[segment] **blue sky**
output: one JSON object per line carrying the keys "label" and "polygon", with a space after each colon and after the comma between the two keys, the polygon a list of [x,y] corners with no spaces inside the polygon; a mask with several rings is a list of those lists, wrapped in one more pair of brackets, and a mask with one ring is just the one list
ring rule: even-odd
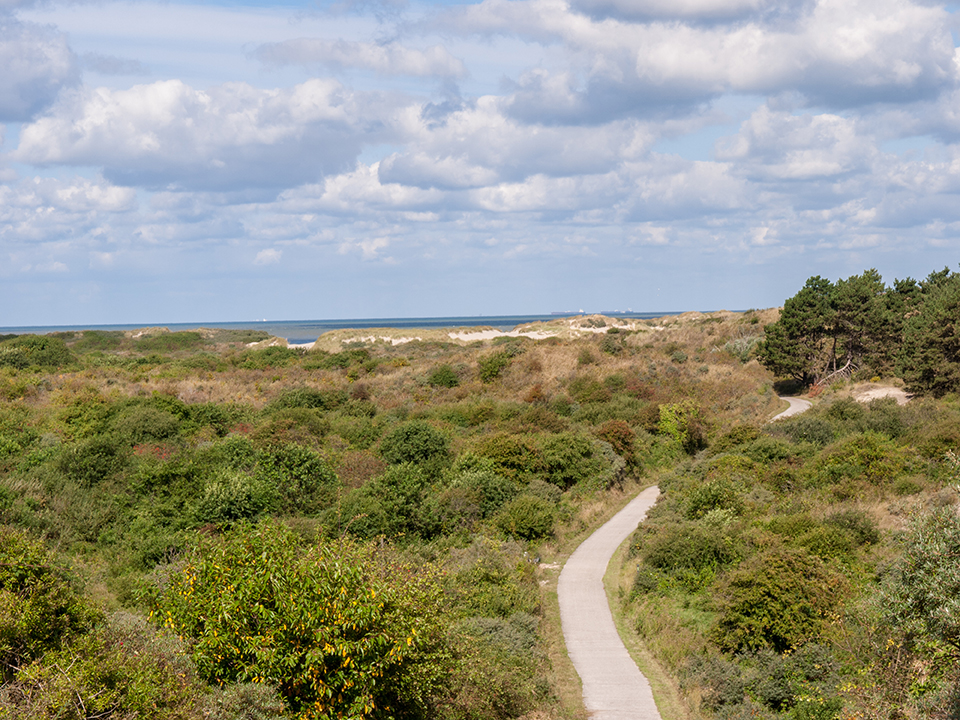
{"label": "blue sky", "polygon": [[920,276],[960,261],[960,72],[956,6],[907,0],[493,0],[427,4],[397,0],[340,0],[318,4],[0,0],[0,326],[539,313],[568,309],[703,310],[778,306],[814,273],[835,279],[875,267],[888,279]]}

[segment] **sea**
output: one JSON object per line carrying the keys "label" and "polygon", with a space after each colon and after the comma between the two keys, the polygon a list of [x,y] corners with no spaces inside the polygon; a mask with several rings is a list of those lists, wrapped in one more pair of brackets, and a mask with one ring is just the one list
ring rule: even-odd
{"label": "sea", "polygon": [[[193,330],[198,328],[263,330],[271,335],[283,338],[292,344],[312,343],[325,332],[340,329],[393,328],[427,328],[488,327],[506,331],[520,325],[539,321],[543,322],[565,317],[573,317],[586,314],[582,312],[560,312],[544,315],[464,316],[439,317],[375,318],[278,321],[264,320],[229,322],[165,323],[143,323],[137,324],[0,327],[0,334],[43,334],[58,332],[90,330],[121,331],[161,326],[173,331]],[[627,319],[648,319],[680,314],[680,311],[651,312],[635,312],[609,311],[595,314]]]}

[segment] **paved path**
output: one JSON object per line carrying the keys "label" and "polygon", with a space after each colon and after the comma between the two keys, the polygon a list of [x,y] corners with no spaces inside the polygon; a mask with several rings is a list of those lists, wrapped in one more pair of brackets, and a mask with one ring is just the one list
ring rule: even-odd
{"label": "paved path", "polygon": [[623,644],[615,627],[603,585],[603,576],[616,549],[637,527],[655,502],[659,492],[658,487],[651,487],[641,493],[614,517],[584,541],[567,561],[559,578],[558,595],[563,633],[568,653],[581,679],[585,706],[592,720],[661,720],[649,684],[639,670]]}
{"label": "paved path", "polygon": [[785,410],[772,418],[770,422],[802,413],[809,409],[812,405],[811,401],[798,398],[779,396],[781,400],[786,400],[790,406]]}

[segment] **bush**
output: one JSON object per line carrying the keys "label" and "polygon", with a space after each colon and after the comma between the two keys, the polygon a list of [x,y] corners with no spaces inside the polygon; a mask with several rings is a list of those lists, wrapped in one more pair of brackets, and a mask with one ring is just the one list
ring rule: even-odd
{"label": "bush", "polygon": [[180,420],[169,412],[149,406],[133,406],[123,411],[114,417],[111,422],[112,429],[118,434],[134,444],[163,440],[176,436],[180,427]]}
{"label": "bush", "polygon": [[412,463],[421,464],[431,462],[445,461],[449,453],[449,444],[445,435],[423,421],[412,421],[401,425],[388,432],[380,442],[380,455],[390,464]]}
{"label": "bush", "polygon": [[706,429],[700,409],[689,400],[677,403],[669,404],[659,406],[659,418],[657,429],[660,434],[673,438],[687,452],[692,454],[706,446]]}
{"label": "bush", "polygon": [[259,682],[244,682],[228,685],[215,689],[203,699],[203,720],[280,720],[284,715],[284,704],[277,694],[276,688],[272,685]]}
{"label": "bush", "polygon": [[8,680],[12,671],[16,671],[49,651],[57,650],[92,627],[97,615],[71,586],[63,569],[56,566],[53,557],[37,542],[31,540],[21,532],[0,526],[0,676]]}
{"label": "bush", "polygon": [[491,461],[493,470],[499,474],[511,479],[519,479],[544,470],[544,463],[541,451],[527,437],[499,433],[482,438],[474,447],[476,454]]}
{"label": "bush", "polygon": [[867,432],[850,436],[825,449],[815,464],[816,481],[823,483],[835,483],[843,479],[864,479],[875,485],[884,485],[890,483],[908,468],[907,456],[902,449],[884,436],[868,430]]}
{"label": "bush", "polygon": [[732,539],[716,528],[706,528],[696,524],[689,523],[670,528],[652,537],[644,546],[642,551],[645,563],[651,567],[670,572],[681,569],[696,570],[718,570],[738,560],[739,553]]}
{"label": "bush", "polygon": [[173,352],[191,350],[196,348],[203,343],[203,338],[200,333],[192,331],[181,331],[179,332],[165,332],[154,335],[149,335],[135,341],[134,345],[137,350],[143,352]]}
{"label": "bush", "polygon": [[191,654],[201,677],[210,683],[266,682],[276,686],[290,710],[304,719],[336,718],[433,717],[432,705],[449,670],[441,623],[445,615],[442,592],[429,568],[382,562],[371,547],[343,540],[301,547],[292,532],[274,523],[239,528],[219,539],[201,539],[197,547],[189,552],[165,588],[157,588],[152,601],[154,618],[191,642]]}
{"label": "bush", "polygon": [[827,570],[820,559],[803,550],[775,548],[756,555],[729,574],[720,586],[719,617],[710,635],[718,646],[727,651],[756,650],[768,647],[782,654],[819,634],[827,617],[842,597],[840,579]]}
{"label": "bush", "polygon": [[317,513],[332,502],[338,483],[337,475],[318,454],[298,445],[271,447],[260,455],[255,471],[256,477],[276,493],[279,511],[290,514],[308,515]]}
{"label": "bush", "polygon": [[429,375],[426,382],[433,387],[453,388],[459,386],[460,380],[457,374],[450,365],[443,364],[434,369]]}
{"label": "bush", "polygon": [[11,367],[17,369],[23,369],[34,366],[49,367],[62,367],[75,361],[74,357],[61,339],[43,335],[20,335],[0,342],[0,367]]}
{"label": "bush", "polygon": [[711,512],[720,509],[729,510],[738,515],[743,512],[743,502],[741,498],[742,488],[724,477],[704,482],[693,489],[690,493],[686,502],[685,515],[688,519],[697,519],[702,518]]}
{"label": "bush", "polygon": [[532,540],[544,537],[552,533],[556,515],[555,504],[536,496],[526,494],[522,494],[505,504],[495,517],[495,523],[502,531],[513,537],[524,540]]}
{"label": "bush", "polygon": [[236,521],[254,518],[262,513],[275,508],[279,502],[277,490],[265,482],[242,472],[225,470],[221,470],[208,482],[195,511],[196,520],[201,523],[231,523]]}
{"label": "bush", "polygon": [[67,448],[62,453],[58,463],[59,470],[83,488],[90,488],[98,484],[123,468],[127,461],[127,452],[117,440],[109,436],[100,435]]}
{"label": "bush", "polygon": [[479,496],[479,508],[481,517],[485,519],[493,515],[496,511],[520,492],[520,487],[517,482],[504,477],[490,470],[477,469],[464,471],[456,477],[453,482],[454,487],[460,487],[476,492]]}
{"label": "bush", "polygon": [[565,490],[591,479],[599,479],[605,468],[605,464],[593,441],[587,437],[572,433],[561,433],[547,438],[542,445],[542,454],[546,480]]}
{"label": "bush", "polygon": [[486,356],[482,356],[478,358],[478,369],[480,380],[484,383],[491,383],[495,381],[509,365],[513,356],[510,352],[504,351],[499,351]]}

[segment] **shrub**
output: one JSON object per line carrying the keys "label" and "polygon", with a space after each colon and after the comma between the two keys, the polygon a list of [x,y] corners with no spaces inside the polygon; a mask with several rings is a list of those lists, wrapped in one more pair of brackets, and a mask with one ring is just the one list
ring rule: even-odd
{"label": "shrub", "polygon": [[271,447],[260,455],[256,469],[256,477],[276,492],[279,511],[291,514],[315,514],[331,503],[338,483],[337,475],[318,454],[298,445]]}
{"label": "shrub", "polygon": [[125,613],[117,613],[95,630],[79,638],[68,647],[49,653],[20,673],[14,683],[7,687],[0,717],[30,718],[34,720],[111,717],[116,718],[145,717],[176,720],[191,718],[199,689],[192,664],[182,644],[169,631],[158,633],[141,618]]}
{"label": "shrub", "polygon": [[133,406],[121,412],[112,419],[111,426],[114,431],[135,444],[168,439],[178,434],[181,420],[169,412],[149,406]]}
{"label": "shrub", "polygon": [[827,445],[835,440],[836,434],[835,427],[829,419],[817,416],[808,412],[803,414],[780,420],[775,424],[773,432],[786,435],[794,443],[808,442],[822,447]]}
{"label": "shrub", "polygon": [[460,380],[457,374],[450,365],[443,364],[439,366],[432,371],[427,378],[427,383],[434,387],[452,388],[459,386]]}
{"label": "shrub", "polygon": [[483,438],[475,445],[474,449],[477,455],[490,460],[494,471],[510,479],[518,479],[543,470],[544,463],[541,451],[525,437],[500,433]]}
{"label": "shrub", "polygon": [[688,523],[672,527],[652,537],[643,547],[643,555],[645,563],[654,568],[666,571],[674,571],[679,569],[700,570],[717,570],[738,560],[739,553],[732,540],[718,529]]}
{"label": "shrub", "polygon": [[841,529],[849,535],[857,545],[871,545],[880,541],[880,533],[875,521],[862,511],[853,509],[835,512],[824,520],[825,524]]}
{"label": "shrub", "polygon": [[208,482],[195,511],[196,520],[201,523],[230,523],[241,520],[254,518],[268,510],[276,508],[279,500],[277,490],[265,482],[242,472],[221,470]]}
{"label": "shrub", "polygon": [[673,438],[686,451],[692,454],[706,446],[706,429],[700,409],[691,400],[663,405],[659,405],[659,418],[657,429],[660,434]]}
{"label": "shrub", "polygon": [[83,488],[91,488],[122,469],[127,460],[127,452],[114,437],[100,435],[67,448],[61,454],[58,464],[59,470]]}
{"label": "shrub", "polygon": [[526,494],[522,494],[505,504],[495,517],[495,523],[502,531],[513,537],[524,540],[532,540],[544,537],[552,533],[556,515],[555,504],[536,496]]}
{"label": "shrub", "polygon": [[390,465],[383,474],[347,495],[339,508],[328,510],[325,522],[331,534],[340,535],[347,532],[358,537],[368,539],[380,536],[395,537],[406,535],[429,535],[437,526],[430,518],[426,524],[421,522],[423,494],[429,482],[419,466],[411,464]]}
{"label": "shrub", "polygon": [[755,556],[730,573],[720,586],[719,616],[710,636],[722,649],[730,651],[755,650],[769,647],[781,654],[819,634],[829,612],[836,606],[842,596],[840,580],[827,570],[820,559],[802,550],[773,548]]}
{"label": "shrub", "polygon": [[0,677],[9,679],[11,673],[43,655],[47,651],[56,650],[90,629],[97,615],[71,586],[63,569],[56,566],[53,557],[37,542],[31,540],[20,531],[0,527],[0,664]]}
{"label": "shrub", "polygon": [[815,464],[816,479],[820,482],[835,483],[842,479],[858,479],[862,478],[875,485],[883,485],[891,482],[908,467],[907,459],[903,450],[885,437],[872,431],[846,437],[825,450]]}
{"label": "shrub", "polygon": [[149,335],[135,341],[134,345],[137,350],[143,352],[171,352],[191,350],[197,347],[203,343],[203,338],[200,333],[192,331],[181,331],[179,332],[165,332],[154,335]]}
{"label": "shrub", "polygon": [[725,478],[718,478],[701,483],[690,492],[686,502],[685,516],[690,519],[698,519],[715,510],[722,509],[730,510],[739,515],[743,510],[743,502],[741,496],[742,488],[735,483]]}
{"label": "shrub", "polygon": [[605,464],[593,441],[582,435],[571,433],[562,433],[547,438],[542,444],[542,453],[546,479],[564,490],[593,478],[600,478],[605,468]]}
{"label": "shrub", "polygon": [[419,464],[446,460],[449,453],[449,444],[445,435],[423,421],[412,421],[398,426],[387,433],[382,439],[380,445],[380,454],[390,464],[410,463]]}
{"label": "shrub", "polygon": [[20,335],[0,342],[0,367],[11,367],[17,369],[24,369],[32,366],[53,367],[62,367],[76,360],[62,339],[43,335]]}
{"label": "shrub", "polygon": [[479,357],[478,360],[478,368],[480,380],[484,383],[491,383],[496,380],[509,365],[513,356],[512,354],[506,351],[500,351],[488,355]]}
{"label": "shrub", "polygon": [[217,688],[204,698],[202,702],[204,720],[280,720],[284,715],[284,704],[273,685],[260,682],[241,682]]}
{"label": "shrub", "polygon": [[520,491],[520,487],[517,482],[504,477],[490,470],[476,469],[463,471],[453,481],[454,487],[460,487],[476,492],[479,496],[479,508],[481,517],[485,519],[491,516],[502,506],[517,495]]}
{"label": "shrub", "polygon": [[233,361],[242,369],[260,370],[287,366],[298,361],[302,354],[301,350],[279,346],[271,346],[271,347],[252,349],[240,353]]}
{"label": "shrub", "polygon": [[367,417],[355,417],[345,416],[335,418],[331,423],[331,431],[350,443],[355,449],[367,449],[378,441],[383,431],[382,425]]}
{"label": "shrub", "polygon": [[276,686],[290,710],[304,720],[331,718],[431,717],[431,704],[441,689],[449,665],[442,640],[443,595],[431,569],[381,561],[371,547],[346,541],[319,542],[303,549],[292,532],[274,523],[242,527],[218,539],[203,539],[189,552],[165,588],[157,588],[153,600],[153,617],[191,642],[191,654],[201,677],[211,683],[266,682]]}
{"label": "shrub", "polygon": [[595,431],[595,435],[600,439],[606,442],[622,457],[629,462],[633,460],[634,454],[634,442],[637,435],[630,426],[624,420],[609,420]]}

